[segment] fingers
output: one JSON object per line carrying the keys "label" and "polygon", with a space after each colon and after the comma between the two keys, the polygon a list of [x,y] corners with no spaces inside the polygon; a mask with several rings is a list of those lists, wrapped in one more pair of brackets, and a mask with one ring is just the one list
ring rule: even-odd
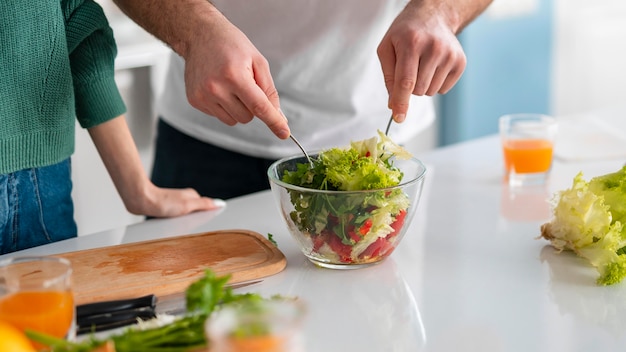
{"label": "fingers", "polygon": [[[437,57],[437,54],[434,49],[421,56],[420,57],[419,71],[416,79],[416,83],[413,92],[416,95],[421,96],[425,95],[428,90],[432,84],[432,80],[438,68],[439,60]],[[441,72],[443,70],[438,70]]]}
{"label": "fingers", "polygon": [[237,95],[232,94],[229,98],[222,101],[220,107],[224,110],[228,117],[234,121],[233,125],[238,123],[245,124],[249,123],[255,117]]}
{"label": "fingers", "polygon": [[439,90],[438,93],[443,94],[445,94],[457,83],[461,76],[464,70],[465,65],[465,61],[462,66],[463,66],[463,69],[457,69],[451,70],[447,77],[446,77]]}
{"label": "fingers", "polygon": [[169,216],[176,216],[198,211],[213,210],[225,207],[226,206],[226,202],[220,199],[201,196],[197,191],[191,188],[184,189],[163,189],[164,192],[168,192],[171,194],[166,194],[164,198],[170,200],[174,206],[171,208],[176,210],[176,214],[172,214]]}
{"label": "fingers", "polygon": [[465,68],[466,60],[462,47],[455,34],[444,17],[431,13],[418,2],[409,2],[415,6],[407,6],[393,22],[378,47],[377,52],[380,60],[386,87],[389,94],[388,104],[396,122],[401,122],[405,119],[409,106],[411,95],[430,96],[449,91],[459,79]]}
{"label": "fingers", "polygon": [[258,60],[253,63],[252,72],[256,85],[262,90],[264,94],[276,110],[280,110],[279,96],[274,84],[273,79],[270,73],[269,63],[263,58],[262,60]]}
{"label": "fingers", "polygon": [[440,50],[433,50],[432,62],[431,66],[435,67],[430,78],[427,77],[431,72],[424,73],[424,81],[421,81],[421,77],[418,77],[418,83],[416,86],[416,95],[426,95],[431,96],[438,93],[443,94],[447,93],[456,83],[460,78],[466,65],[466,58],[463,51],[449,51],[444,48]]}
{"label": "fingers", "polygon": [[419,57],[414,51],[409,48],[403,48],[397,51],[396,68],[395,67],[393,88],[390,97],[390,104],[392,109],[392,113],[396,122],[400,123],[404,121],[409,107],[409,103],[411,95],[414,91],[417,83],[418,74],[422,68],[420,64]]}
{"label": "fingers", "polygon": [[[394,47],[390,44],[388,40],[383,40],[379,46],[377,52],[383,73],[384,81],[386,88],[390,97],[393,90],[394,81],[396,64],[396,57]],[[388,102],[388,107],[391,108],[391,101]]]}
{"label": "fingers", "polygon": [[254,84],[243,87],[240,93],[240,98],[250,112],[264,122],[268,127],[278,138],[285,139],[289,137],[290,131],[287,122],[276,105],[278,96],[273,89],[270,93],[274,101],[273,103],[260,86]]}
{"label": "fingers", "polygon": [[450,42],[434,40],[425,45],[419,60],[419,69],[413,94],[420,96],[425,95],[431,96],[439,92],[443,84],[453,71],[457,71],[460,63],[464,66],[464,54],[460,52],[461,59],[456,49]]}
{"label": "fingers", "polygon": [[250,122],[255,116],[265,123],[278,138],[285,139],[289,137],[290,131],[286,121],[278,108],[278,95],[275,88],[267,89],[269,95],[266,95],[265,91],[252,80],[248,80],[238,83],[236,88],[228,89],[224,84],[216,87],[210,84],[205,87],[201,94],[188,98],[191,105],[208,114],[216,117],[221,121],[229,126],[233,126],[239,123],[245,124]]}
{"label": "fingers", "polygon": [[213,210],[225,207],[226,203],[220,199],[216,199],[200,196],[195,190],[190,188],[182,189],[171,189],[155,187],[151,196],[152,202],[138,213],[156,217],[173,217],[185,215],[193,212]]}
{"label": "fingers", "polygon": [[[246,124],[256,117],[265,123],[276,136],[282,139],[289,138],[290,132],[287,123],[281,113],[278,94],[271,76],[269,64],[263,56],[245,36],[235,27],[227,23],[217,32],[220,39],[196,46],[185,56],[185,85],[188,101],[195,108],[209,115],[214,116],[224,123],[231,126],[241,123]],[[237,43],[237,45],[228,45],[224,43]]]}
{"label": "fingers", "polygon": [[[396,122],[404,122],[409,105],[411,95],[424,96],[422,95],[432,96],[438,93],[445,94],[457,83],[463,73],[466,63],[466,58],[459,44],[455,42],[430,41],[427,45],[422,42],[415,46],[396,46],[395,50],[389,50],[382,45],[379,48],[379,56],[385,79],[385,84],[389,92],[389,106]],[[388,52],[392,51],[395,55]]]}
{"label": "fingers", "polygon": [[238,77],[226,80],[208,80],[201,85],[202,89],[193,90],[188,98],[191,105],[208,114],[214,116],[227,125],[232,126],[239,123],[244,124],[248,123],[254,118],[254,114],[248,107],[244,99],[267,100],[267,105],[271,104],[266,96],[262,94],[246,94],[244,90],[255,89],[256,84],[250,79]]}
{"label": "fingers", "polygon": [[227,112],[220,104],[216,104],[215,108],[211,110],[213,112],[209,113],[214,116],[218,117],[219,120],[226,124],[230,126],[234,126],[235,125],[241,121],[245,121],[245,119],[237,118],[236,114],[235,116],[234,116]]}
{"label": "fingers", "polygon": [[269,66],[264,59],[259,59],[252,65],[252,72],[239,76],[235,74],[225,75],[228,79],[229,84],[209,87],[210,94],[217,97],[221,104],[216,110],[222,113],[220,120],[227,124],[232,125],[239,123],[248,123],[255,117],[263,121],[278,138],[285,139],[289,137],[290,131],[286,121],[280,110],[279,97],[269,70]]}
{"label": "fingers", "polygon": [[[180,214],[178,215],[183,215],[194,212],[199,211],[213,210],[225,207],[226,203],[220,199],[214,199],[206,197],[198,197],[194,198],[188,199],[182,207],[180,207]],[[172,216],[177,216],[176,214]]]}
{"label": "fingers", "polygon": [[[263,58],[254,62],[252,68],[252,76],[256,85],[249,85],[250,91],[244,90],[242,97],[244,102],[253,115],[257,117],[265,123],[268,127],[278,138],[283,139],[289,138],[290,132],[286,119],[280,109],[279,97],[273,81],[267,61]],[[249,99],[246,93],[249,93]]]}

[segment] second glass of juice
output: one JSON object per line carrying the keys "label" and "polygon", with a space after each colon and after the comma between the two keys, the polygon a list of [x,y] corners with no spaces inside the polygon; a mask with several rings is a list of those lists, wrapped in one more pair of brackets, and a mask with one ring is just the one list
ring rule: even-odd
{"label": "second glass of juice", "polygon": [[[74,339],[75,335],[75,309],[71,285],[71,278],[72,270],[70,262],[64,258],[50,257],[15,257],[0,261],[0,321],[4,321],[23,331],[31,330],[62,338]],[[33,344],[37,348],[41,348],[37,344]]]}
{"label": "second glass of juice", "polygon": [[554,140],[557,132],[557,123],[555,118],[548,115],[527,113],[528,114],[508,114],[499,118],[499,128],[504,159],[505,176],[511,186],[532,185],[541,185],[545,183],[552,165]]}
{"label": "second glass of juice", "polygon": [[212,314],[205,324],[205,330],[207,338],[210,342],[209,352],[304,352],[304,342],[302,334],[302,321],[305,315],[305,307],[301,301],[292,299],[275,299],[269,300],[235,302],[219,309]]}

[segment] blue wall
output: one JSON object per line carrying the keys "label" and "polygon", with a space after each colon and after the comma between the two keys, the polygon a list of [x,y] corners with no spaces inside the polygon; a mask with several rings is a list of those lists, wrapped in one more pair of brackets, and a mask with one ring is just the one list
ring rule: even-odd
{"label": "blue wall", "polygon": [[505,113],[527,112],[550,113],[550,86],[552,51],[553,15],[552,0],[538,0],[538,8],[532,13],[498,18],[485,13],[468,26],[459,36],[467,57],[467,64],[465,72],[455,87],[447,94],[439,97],[439,143],[445,145],[479,137],[497,132],[497,118]]}

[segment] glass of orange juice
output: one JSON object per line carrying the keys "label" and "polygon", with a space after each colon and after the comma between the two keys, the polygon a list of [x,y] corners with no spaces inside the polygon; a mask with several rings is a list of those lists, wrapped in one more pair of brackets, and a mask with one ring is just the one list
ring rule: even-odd
{"label": "glass of orange juice", "polygon": [[[72,268],[70,262],[63,258],[34,256],[36,257],[14,257],[0,261],[0,321],[5,321],[24,331],[33,330],[60,338],[75,339],[75,309],[71,285]],[[38,348],[42,347],[34,344]]]}
{"label": "glass of orange juice", "polygon": [[546,183],[552,165],[553,155],[553,148],[557,130],[557,123],[555,118],[547,115],[530,113],[510,114],[499,117],[499,128],[504,159],[505,177],[511,186],[536,185],[542,185]]}
{"label": "glass of orange juice", "polygon": [[304,341],[301,333],[303,317],[305,313],[304,306],[301,301],[289,299],[268,300],[245,302],[238,302],[224,306],[213,313],[206,323],[206,335],[209,342],[209,352],[304,352]]}

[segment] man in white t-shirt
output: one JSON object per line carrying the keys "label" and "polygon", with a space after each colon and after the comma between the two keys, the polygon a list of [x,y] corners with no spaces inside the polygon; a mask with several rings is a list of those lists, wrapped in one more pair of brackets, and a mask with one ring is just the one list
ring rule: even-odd
{"label": "man in white t-shirt", "polygon": [[294,0],[182,0],[178,1],[154,0],[139,1],[115,0],[122,9],[139,24],[171,46],[173,50],[164,90],[157,100],[157,111],[160,117],[153,173],[153,183],[163,187],[193,187],[204,195],[225,199],[269,188],[265,170],[274,159],[301,152],[288,137],[293,134],[309,152],[347,144],[351,141],[374,137],[378,129],[384,130],[391,114],[396,122],[390,131],[391,137],[400,144],[407,142],[432,123],[435,117],[432,95],[445,93],[457,82],[465,67],[466,59],[456,34],[487,7],[491,0]]}

